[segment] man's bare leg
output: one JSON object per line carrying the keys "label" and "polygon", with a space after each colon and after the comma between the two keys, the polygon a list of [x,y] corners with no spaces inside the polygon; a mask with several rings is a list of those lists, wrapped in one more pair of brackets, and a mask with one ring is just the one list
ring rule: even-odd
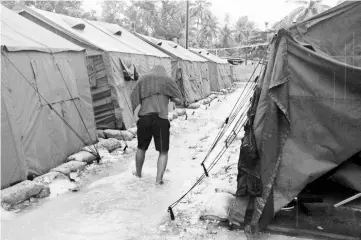
{"label": "man's bare leg", "polygon": [[156,184],[163,184],[163,176],[167,165],[168,157],[168,151],[166,152],[160,152],[159,154],[157,166],[157,171]]}
{"label": "man's bare leg", "polygon": [[135,176],[136,176],[140,178],[141,178],[142,168],[144,163],[145,157],[145,152],[147,152],[143,150],[138,148],[136,154],[136,171]]}

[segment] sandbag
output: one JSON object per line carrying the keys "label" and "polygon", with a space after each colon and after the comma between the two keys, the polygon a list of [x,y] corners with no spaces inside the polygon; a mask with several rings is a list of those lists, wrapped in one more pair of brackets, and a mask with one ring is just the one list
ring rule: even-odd
{"label": "sandbag", "polygon": [[114,138],[109,138],[107,139],[99,139],[99,141],[96,145],[99,149],[104,148],[108,151],[110,152],[114,151],[114,150],[122,147],[122,142]]}
{"label": "sandbag", "polygon": [[209,200],[204,204],[201,210],[200,217],[201,220],[206,220],[227,221],[228,219],[228,215],[229,209],[231,205],[235,198],[234,196],[228,193],[222,192],[221,193],[217,193],[213,194]]}
{"label": "sandbag", "polygon": [[188,108],[191,109],[196,109],[200,108],[201,104],[199,103],[193,103],[189,105]]}
{"label": "sandbag", "polygon": [[[98,151],[102,150],[107,151],[107,149],[102,146],[99,146],[97,142],[96,144],[91,145],[83,147],[82,149],[81,147],[81,151],[86,151],[90,153],[96,153],[96,151]],[[104,141],[104,139],[100,138],[99,137],[99,142],[102,141]]]}
{"label": "sandbag", "polygon": [[203,105],[206,105],[210,103],[211,101],[211,99],[207,98],[203,100]]}
{"label": "sandbag", "polygon": [[98,138],[105,138],[105,136],[103,130],[97,130],[97,134]]}
{"label": "sandbag", "polygon": [[212,94],[208,97],[212,100],[213,100],[218,97],[214,94]]}
{"label": "sandbag", "polygon": [[52,182],[56,179],[68,179],[68,177],[63,174],[59,172],[49,172],[45,174],[37,177],[33,180],[34,182],[42,185],[46,185],[51,183]]}
{"label": "sandbag", "polygon": [[115,130],[107,129],[108,130],[104,130],[104,133],[107,138],[113,138],[126,141],[131,141],[134,137],[134,135],[128,131]]}
{"label": "sandbag", "polygon": [[87,164],[86,162],[76,161],[70,161],[68,162],[67,162],[58,166],[58,167],[51,169],[50,172],[58,172],[62,173],[66,175],[70,174],[72,172],[83,169]]}
{"label": "sandbag", "polygon": [[227,89],[221,89],[221,93],[224,94],[228,94],[228,93]]}
{"label": "sandbag", "polygon": [[178,116],[182,116],[186,114],[186,110],[184,109],[176,109],[175,111],[177,112]]}
{"label": "sandbag", "polygon": [[[88,163],[92,163],[95,159],[96,161],[96,156],[93,154],[87,151],[81,151],[68,157],[67,161],[76,161]],[[91,151],[94,152],[94,149]]]}
{"label": "sandbag", "polygon": [[8,188],[2,190],[1,193],[1,203],[2,207],[6,210],[9,210],[12,206],[16,204],[24,201],[41,193],[41,192],[45,187],[43,185],[33,181],[31,181],[27,180]]}

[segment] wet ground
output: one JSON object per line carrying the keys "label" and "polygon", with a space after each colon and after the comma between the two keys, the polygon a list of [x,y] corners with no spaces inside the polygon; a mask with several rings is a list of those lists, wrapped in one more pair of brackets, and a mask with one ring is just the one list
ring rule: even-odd
{"label": "wet ground", "polygon": [[[155,239],[246,239],[242,231],[229,231],[224,228],[219,228],[212,223],[199,220],[199,210],[202,204],[212,192],[217,184],[230,186],[235,183],[236,163],[238,159],[238,151],[240,144],[239,136],[212,172],[211,177],[207,179],[175,208],[176,221],[171,221],[167,212],[167,207],[181,196],[196,180],[203,172],[200,163],[222,124],[240,95],[241,89],[233,93],[227,96],[222,96],[211,103],[208,109],[204,106],[196,111],[188,110],[188,120],[183,116],[171,122],[171,146],[167,171],[164,178],[165,184],[161,186],[155,186],[157,153],[152,146],[147,153],[143,173],[143,179],[138,179],[132,175],[136,145],[136,140],[128,143],[129,147],[126,153],[117,150],[103,160],[101,164],[88,167],[79,181],[81,191],[75,192],[68,192],[65,182],[54,183],[53,189],[57,188],[59,194],[62,189],[66,191],[58,196],[54,191],[50,198],[35,202],[25,209],[16,213],[2,213],[1,228],[2,239],[7,240],[23,239],[46,240],[66,239],[71,240]],[[291,239],[288,237],[270,235],[264,235],[260,239]],[[227,172],[223,167],[233,165],[233,173]]]}

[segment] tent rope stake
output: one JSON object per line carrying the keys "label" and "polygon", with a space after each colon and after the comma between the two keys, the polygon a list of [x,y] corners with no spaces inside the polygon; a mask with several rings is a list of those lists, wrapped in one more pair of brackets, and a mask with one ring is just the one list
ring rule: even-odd
{"label": "tent rope stake", "polygon": [[209,175],[205,166],[203,162],[201,165],[202,165],[204,172],[207,177],[209,177]]}

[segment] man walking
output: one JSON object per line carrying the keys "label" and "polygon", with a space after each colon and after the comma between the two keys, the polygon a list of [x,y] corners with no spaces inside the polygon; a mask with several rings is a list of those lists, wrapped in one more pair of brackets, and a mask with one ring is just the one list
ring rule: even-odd
{"label": "man walking", "polygon": [[138,115],[139,119],[137,123],[137,131],[138,147],[136,155],[136,171],[135,175],[140,178],[145,158],[145,154],[151,142],[152,138],[154,138],[155,147],[159,154],[157,166],[157,171],[156,184],[163,184],[163,176],[167,165],[170,134],[170,123],[168,119],[168,105],[170,100],[180,105],[182,104],[182,96],[175,81],[168,77],[165,69],[163,66],[157,65],[147,74],[141,77],[132,91],[131,95],[132,107],[134,112],[138,105],[141,105]]}

